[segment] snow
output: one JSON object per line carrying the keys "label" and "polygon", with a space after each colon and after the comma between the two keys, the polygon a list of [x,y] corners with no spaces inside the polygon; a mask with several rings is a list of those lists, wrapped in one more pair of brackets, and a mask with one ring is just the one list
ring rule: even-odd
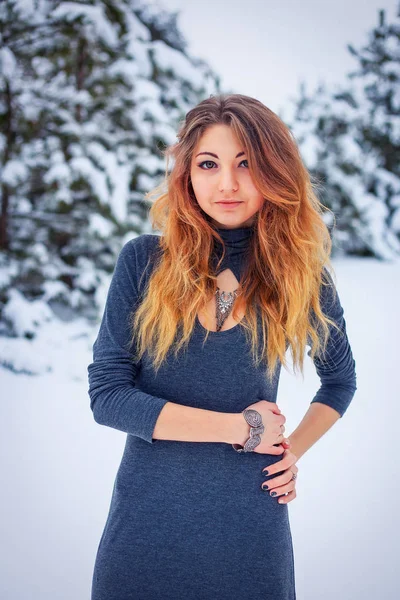
{"label": "snow", "polygon": [[37,243],[33,243],[30,247],[30,254],[35,256],[38,260],[38,264],[45,265],[49,259],[49,255],[48,251],[46,247],[43,243],[39,242],[35,242]]}
{"label": "snow", "polygon": [[18,183],[22,181],[27,177],[28,173],[27,165],[23,164],[20,160],[16,159],[8,160],[1,172],[0,180],[13,187],[18,185]]}
{"label": "snow", "polygon": [[134,13],[127,11],[125,18],[127,23],[129,27],[129,34],[128,47],[131,51],[131,56],[135,56],[137,44],[137,40],[142,41],[149,41],[151,37],[150,31],[137,17]]}
{"label": "snow", "polygon": [[204,82],[202,71],[193,69],[193,66],[184,55],[166,44],[161,40],[156,40],[152,45],[152,51],[154,54],[155,60],[161,69],[167,71],[171,70],[176,77],[189,81],[193,86],[201,88]]}
{"label": "snow", "polygon": [[[159,169],[163,170],[165,168],[164,161],[160,158],[149,152],[149,149],[143,148],[138,150],[138,154],[135,160],[136,166],[142,168],[150,173],[154,173]],[[170,132],[173,130],[169,127]]]}
{"label": "snow", "polygon": [[398,208],[394,214],[393,218],[392,219],[392,228],[394,232],[398,232],[397,233],[400,237],[400,211]]}
{"label": "snow", "polygon": [[399,118],[378,106],[376,96],[382,97],[384,88],[381,82],[371,101],[365,89],[368,84],[377,87],[377,76],[371,73],[363,77],[353,76],[349,85],[322,85],[310,94],[303,85],[301,100],[298,109],[298,118],[292,117],[292,131],[299,145],[301,154],[309,170],[321,172],[327,181],[328,195],[332,202],[336,193],[332,191],[335,186],[340,191],[341,203],[332,207],[337,217],[341,217],[341,226],[345,233],[334,231],[335,241],[343,243],[343,248],[348,249],[354,244],[356,232],[360,249],[368,250],[375,256],[383,260],[396,260],[400,253],[400,240],[396,234],[399,218],[396,212],[390,215],[396,205],[400,184],[399,177],[382,166],[386,163],[387,145],[391,143],[395,147],[394,135],[380,148],[377,142],[372,148],[363,130],[372,128],[371,138],[387,130],[387,124],[393,125],[392,134],[397,131]]}
{"label": "snow", "polygon": [[9,289],[9,300],[3,309],[3,319],[12,321],[14,325],[15,331],[17,336],[34,335],[38,331],[39,327],[54,320],[54,316],[48,304],[41,299],[37,300],[29,301],[17,289]]}
{"label": "snow", "polygon": [[0,71],[2,75],[5,79],[10,79],[14,77],[18,74],[18,69],[17,62],[13,53],[8,47],[4,47],[0,49]]}
{"label": "snow", "polygon": [[70,182],[70,174],[71,172],[69,166],[65,163],[63,159],[59,160],[60,161],[56,160],[54,154],[51,159],[53,163],[46,172],[43,177],[44,181],[48,184],[58,181],[63,187],[67,187],[66,183]]}
{"label": "snow", "polygon": [[92,289],[96,287],[98,281],[93,265],[92,261],[87,258],[83,256],[80,256],[77,261],[77,265],[79,273],[76,279],[76,287],[83,290],[88,292]]}
{"label": "snow", "polygon": [[152,43],[142,42],[135,39],[131,39],[128,44],[127,52],[132,58],[131,69],[132,67],[131,77],[140,76],[150,79],[153,69],[149,54],[149,49]]}
{"label": "snow", "polygon": [[[87,370],[98,325],[90,329],[82,322],[60,324],[54,321],[43,326],[43,335],[37,341],[0,339],[1,356],[9,342],[20,368],[40,372],[36,377],[0,369],[2,392],[1,414],[3,451],[2,496],[2,596],[8,600],[69,600],[73,598],[89,598],[95,556],[107,515],[114,480],[125,442],[125,434],[95,423],[89,406]],[[397,340],[394,334],[398,320],[398,299],[400,295],[400,265],[368,259],[344,259],[333,263],[338,276],[337,285],[344,309],[348,333],[356,362],[358,390],[346,414],[298,461],[297,498],[288,504],[294,546],[298,600],[396,600],[398,593],[396,565],[399,525],[396,439],[399,420]],[[297,426],[318,386],[318,378],[310,358],[305,360],[305,381],[282,370],[277,402],[286,418],[286,436]]]}
{"label": "snow", "polygon": [[104,204],[109,204],[115,217],[122,223],[127,217],[127,206],[126,199],[129,193],[129,185],[132,166],[128,164],[118,164],[116,155],[114,151],[108,151],[100,144],[96,142],[92,142],[87,145],[88,153],[91,159],[100,165],[101,169],[100,173],[104,173],[104,182],[107,178],[113,182],[113,189],[110,195],[107,191],[104,196],[98,195]]}
{"label": "snow", "polygon": [[[157,107],[158,111],[163,108],[159,105],[160,97],[160,90],[158,86],[152,81],[142,78],[138,78],[135,82],[135,95],[138,100],[150,100],[154,102]],[[162,117],[165,118],[166,117],[165,113],[162,113]]]}
{"label": "snow", "polygon": [[93,6],[82,4],[75,2],[62,2],[57,8],[52,11],[51,15],[55,20],[68,21],[73,21],[82,16],[83,20],[87,25],[85,29],[85,35],[88,40],[96,41],[97,37],[99,37],[110,46],[118,47],[118,37],[104,13],[104,9],[101,5]]}
{"label": "snow", "polygon": [[107,184],[107,178],[105,173],[96,168],[90,159],[85,157],[71,159],[70,164],[71,170],[77,180],[81,177],[88,182],[99,201],[105,205],[108,205],[109,195],[109,190]]}
{"label": "snow", "polygon": [[111,65],[108,71],[110,75],[115,76],[122,75],[127,83],[131,83],[132,77],[137,77],[140,72],[140,64],[132,60],[128,60],[124,58],[119,58]]}
{"label": "snow", "polygon": [[94,233],[97,233],[100,237],[105,238],[110,237],[113,231],[114,227],[113,223],[103,217],[99,214],[95,213],[89,214],[89,230]]}
{"label": "snow", "polygon": [[15,6],[19,13],[23,14],[25,18],[29,18],[33,22],[37,23],[41,21],[41,18],[44,5],[48,4],[48,0],[14,0]]}

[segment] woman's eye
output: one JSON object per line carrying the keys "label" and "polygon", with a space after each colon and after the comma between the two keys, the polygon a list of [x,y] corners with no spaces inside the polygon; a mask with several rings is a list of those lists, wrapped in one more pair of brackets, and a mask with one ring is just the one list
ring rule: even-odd
{"label": "woman's eye", "polygon": [[[206,160],[208,161],[203,161],[203,162],[199,164],[199,167],[203,168],[203,166],[207,164],[210,165],[211,163],[211,165],[215,164],[215,162],[210,160]],[[206,170],[210,170],[207,168],[203,169]]]}
{"label": "woman's eye", "polygon": [[[209,168],[205,168],[204,165],[215,165],[216,164],[214,161],[208,160],[200,163],[198,166],[204,170],[208,170],[212,169],[212,166]],[[247,165],[246,165],[248,169],[248,161],[246,160],[248,159],[243,159],[240,164],[241,164],[246,161]]]}

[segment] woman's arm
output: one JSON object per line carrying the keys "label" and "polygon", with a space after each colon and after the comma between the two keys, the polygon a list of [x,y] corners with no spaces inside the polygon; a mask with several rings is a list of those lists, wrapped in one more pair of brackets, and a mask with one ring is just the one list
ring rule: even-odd
{"label": "woman's arm", "polygon": [[[209,410],[189,407],[171,402],[168,402],[161,412],[156,423],[152,438],[158,439],[190,442],[209,442],[238,443],[238,436],[241,440],[241,432],[245,427],[249,433],[249,427],[243,419],[243,426],[237,418],[241,413],[225,413]],[[238,428],[238,434],[235,433]]]}
{"label": "woman's arm", "polygon": [[288,438],[291,443],[290,450],[298,459],[327,432],[340,417],[337,411],[326,405],[313,402],[298,426]]}
{"label": "woman's arm", "polygon": [[86,367],[88,371],[90,406],[96,422],[137,436],[151,443],[153,428],[160,412],[168,400],[144,393],[135,386],[135,381],[138,367],[134,360],[129,344],[130,340],[130,314],[137,305],[139,296],[138,285],[143,269],[143,256],[148,253],[151,241],[144,236],[140,236],[125,244],[119,254],[114,270],[107,296],[105,307],[98,334],[93,346],[93,362]]}
{"label": "woman's arm", "polygon": [[[299,425],[289,437],[291,444],[291,451],[298,459],[325,433],[331,428],[336,421],[344,415],[357,389],[356,380],[355,363],[347,334],[344,313],[339,296],[329,273],[326,270],[326,276],[331,286],[322,286],[320,299],[322,311],[339,326],[341,334],[335,328],[329,325],[330,335],[327,345],[326,353],[323,357],[316,355],[314,359],[316,370],[320,378],[321,385],[313,399],[307,412]],[[311,356],[311,349],[307,354]]]}
{"label": "woman's arm", "polygon": [[235,443],[244,436],[243,427],[248,427],[243,419],[239,420],[240,414],[220,412],[184,406],[144,392],[134,385],[138,368],[128,347],[130,336],[129,323],[130,313],[135,307],[139,297],[138,283],[148,259],[150,246],[154,242],[146,236],[140,236],[125,244],[118,257],[108,292],[105,308],[97,338],[93,346],[93,361],[88,367],[90,405],[96,422],[139,437],[152,444],[156,439],[183,441]]}

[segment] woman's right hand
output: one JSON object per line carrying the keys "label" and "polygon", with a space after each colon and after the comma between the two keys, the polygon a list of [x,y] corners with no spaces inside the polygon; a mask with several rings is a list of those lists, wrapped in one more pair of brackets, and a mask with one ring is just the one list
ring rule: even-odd
{"label": "woman's right hand", "polygon": [[[257,453],[277,455],[283,454],[290,444],[290,440],[286,439],[283,434],[285,429],[284,425],[286,419],[275,402],[261,400],[246,407],[248,409],[253,409],[260,413],[265,430],[261,437],[261,441],[253,451]],[[250,435],[250,426],[246,421],[243,414],[240,413],[243,422],[242,433],[242,440],[238,442],[243,447]],[[286,442],[285,446],[281,445]]]}

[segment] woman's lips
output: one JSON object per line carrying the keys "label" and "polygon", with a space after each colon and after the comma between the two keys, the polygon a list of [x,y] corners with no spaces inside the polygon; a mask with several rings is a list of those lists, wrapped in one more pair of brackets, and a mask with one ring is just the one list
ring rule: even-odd
{"label": "woman's lips", "polygon": [[240,201],[236,202],[218,202],[216,203],[224,207],[231,208],[235,207],[242,203],[243,202]]}

